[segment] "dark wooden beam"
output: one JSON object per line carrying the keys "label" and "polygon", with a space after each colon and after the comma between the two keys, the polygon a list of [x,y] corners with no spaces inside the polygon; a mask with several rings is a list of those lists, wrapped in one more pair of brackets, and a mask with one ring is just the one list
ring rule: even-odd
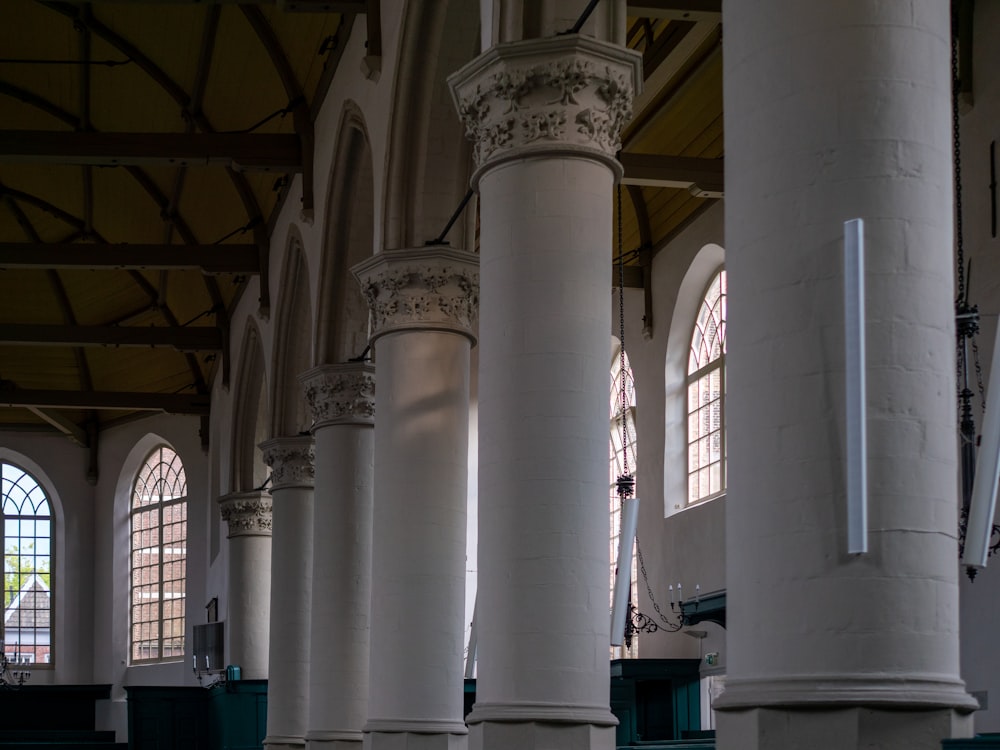
{"label": "dark wooden beam", "polygon": [[43,409],[60,408],[105,410],[160,411],[177,414],[207,415],[210,410],[210,396],[197,394],[162,394],[142,392],[97,392],[19,389],[0,389],[0,407],[23,407]]}
{"label": "dark wooden beam", "polygon": [[0,323],[0,345],[92,346],[159,347],[170,347],[184,352],[197,351],[218,351],[222,349],[223,343],[220,330],[216,327],[200,326],[185,327],[145,326],[140,327],[20,324]]}
{"label": "dark wooden beam", "polygon": [[67,418],[58,411],[31,406],[27,408],[37,416],[64,434],[73,442],[81,447],[88,447],[88,436],[86,431],[78,425]]}
{"label": "dark wooden beam", "polygon": [[34,243],[0,242],[0,269],[27,268],[50,269],[123,270],[200,270],[206,274],[258,274],[260,257],[256,244],[204,245]]}
{"label": "dark wooden beam", "polygon": [[658,18],[687,21],[719,21],[722,14],[722,0],[627,0],[628,15],[633,17],[648,18]]}
{"label": "dark wooden beam", "polygon": [[111,166],[140,165],[174,165],[193,166],[216,163],[227,164],[240,171],[267,171],[298,172],[303,167],[299,137],[286,134],[227,133],[152,133],[78,132],[0,130],[0,163],[60,163]]}
{"label": "dark wooden beam", "polygon": [[[190,5],[210,6],[239,4],[250,5],[275,5],[280,9],[288,12],[335,13],[364,13],[367,6],[367,0],[106,0],[111,3],[117,2],[123,4]],[[88,4],[93,0],[63,0],[64,4]]]}
{"label": "dark wooden beam", "polygon": [[[368,0],[277,0],[277,4],[280,9],[290,12],[329,12],[358,14],[365,13],[369,4]],[[244,0],[235,0],[240,3]]]}
{"label": "dark wooden beam", "polygon": [[674,188],[691,189],[692,193],[706,193],[705,197],[720,197],[724,189],[724,162],[722,158],[714,159],[620,152],[619,157],[625,172],[622,184]]}

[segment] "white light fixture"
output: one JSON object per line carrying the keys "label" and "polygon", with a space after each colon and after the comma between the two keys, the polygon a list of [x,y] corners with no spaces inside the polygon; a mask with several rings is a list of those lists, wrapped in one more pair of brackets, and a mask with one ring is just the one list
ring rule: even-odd
{"label": "white light fixture", "polygon": [[867,525],[866,404],[864,242],[864,226],[862,218],[844,222],[844,305],[845,327],[846,441],[845,451],[847,470],[846,480],[848,547],[849,554],[862,554],[868,552]]}
{"label": "white light fixture", "polygon": [[980,569],[986,566],[993,529],[993,520],[996,503],[998,483],[1000,479],[1000,374],[1000,325],[998,325],[990,373],[989,387],[981,443],[979,448],[970,504],[964,551],[962,562],[969,567]]}

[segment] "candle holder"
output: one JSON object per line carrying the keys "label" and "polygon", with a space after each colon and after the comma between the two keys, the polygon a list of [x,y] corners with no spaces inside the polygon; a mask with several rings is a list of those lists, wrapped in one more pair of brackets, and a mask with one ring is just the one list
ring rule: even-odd
{"label": "candle holder", "polygon": [[690,618],[698,609],[700,605],[700,585],[695,585],[695,597],[687,601],[682,601],[683,591],[682,586],[679,582],[675,591],[673,585],[669,586],[669,600],[670,615],[665,615],[656,601],[653,597],[647,581],[647,590],[658,619],[649,616],[641,612],[629,600],[624,639],[626,648],[631,648],[632,638],[639,633],[654,633],[659,631],[676,632],[691,624]]}
{"label": "candle holder", "polygon": [[11,669],[11,666],[18,666],[16,659],[13,663],[7,658],[4,646],[4,642],[0,640],[0,688],[7,688],[16,689],[25,683],[30,677],[30,670],[24,669]]}

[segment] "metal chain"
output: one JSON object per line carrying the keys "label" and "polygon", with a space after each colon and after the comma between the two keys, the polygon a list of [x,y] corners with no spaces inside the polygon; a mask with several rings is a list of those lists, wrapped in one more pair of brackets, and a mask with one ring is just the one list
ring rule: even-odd
{"label": "metal chain", "polygon": [[682,622],[673,622],[667,619],[662,612],[660,606],[656,601],[649,582],[640,545],[638,535],[635,536],[636,553],[639,564],[640,572],[646,587],[647,593],[656,613],[667,629],[675,631],[682,627]]}
{"label": "metal chain", "polygon": [[982,368],[979,355],[977,340],[973,337],[972,342],[972,347],[975,370],[978,390],[980,398],[981,409],[984,414],[986,406],[984,384]]}

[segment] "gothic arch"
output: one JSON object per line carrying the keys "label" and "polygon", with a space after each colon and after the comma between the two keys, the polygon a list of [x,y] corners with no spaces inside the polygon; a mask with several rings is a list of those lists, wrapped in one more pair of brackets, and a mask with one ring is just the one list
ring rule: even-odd
{"label": "gothic arch", "polygon": [[367,345],[368,333],[368,307],[361,294],[360,287],[350,274],[350,268],[371,256],[374,242],[374,195],[372,155],[364,119],[358,106],[348,100],[342,115],[328,199],[327,222],[324,232],[316,347],[318,364],[338,363],[361,354]]}
{"label": "gothic arch", "polygon": [[289,233],[281,275],[273,352],[272,368],[270,437],[293,436],[308,428],[310,421],[297,377],[311,366],[312,319],[307,260],[303,251],[303,241],[298,228],[293,225],[289,227]]}
{"label": "gothic arch", "polygon": [[235,389],[232,438],[231,492],[247,491],[262,485],[268,475],[258,444],[268,438],[269,419],[265,369],[261,334],[253,318],[248,318],[241,344],[236,391]]}
{"label": "gothic arch", "polygon": [[[468,190],[473,152],[448,91],[447,76],[478,55],[481,40],[475,31],[479,26],[479,4],[460,0],[442,0],[431,4],[408,3],[403,24],[399,68],[404,74],[398,77],[391,120],[385,199],[384,249],[395,249],[422,246],[440,233]],[[463,218],[449,234],[453,247],[473,249],[476,207],[472,202],[465,210]]]}

